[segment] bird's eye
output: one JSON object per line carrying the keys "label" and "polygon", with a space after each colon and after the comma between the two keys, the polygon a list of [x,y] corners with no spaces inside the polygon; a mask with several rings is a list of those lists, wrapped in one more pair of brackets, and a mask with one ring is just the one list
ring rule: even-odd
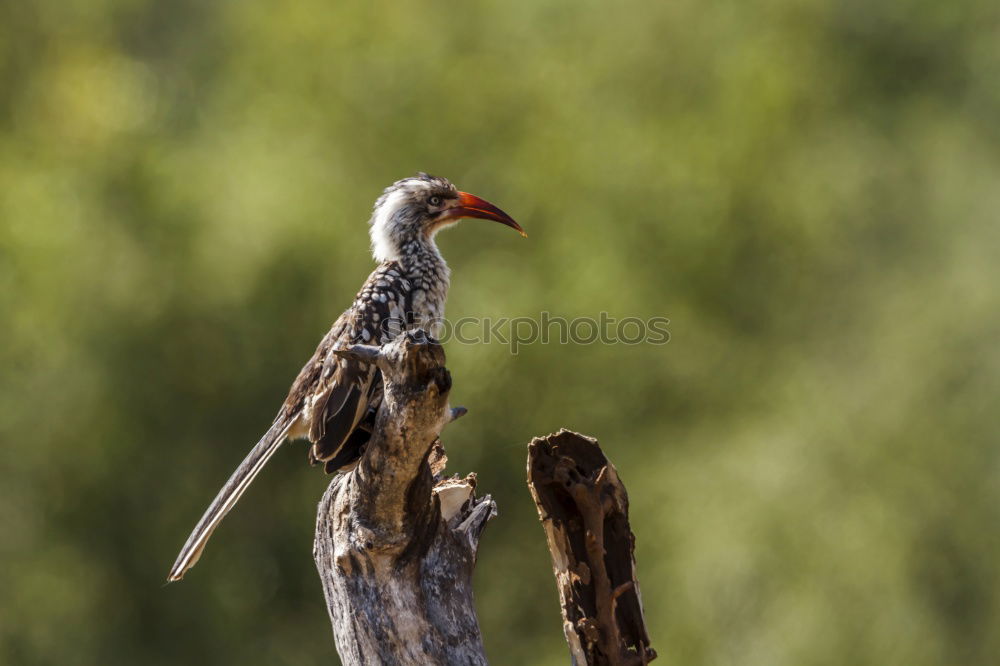
{"label": "bird's eye", "polygon": [[428,203],[433,206],[437,206],[440,205],[441,201],[441,197],[434,195],[436,196],[432,196],[428,199]]}

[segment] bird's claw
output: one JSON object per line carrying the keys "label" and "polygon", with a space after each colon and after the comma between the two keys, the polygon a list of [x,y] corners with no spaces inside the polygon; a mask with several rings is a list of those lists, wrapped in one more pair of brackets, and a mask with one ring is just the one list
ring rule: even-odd
{"label": "bird's claw", "polygon": [[336,344],[331,350],[335,355],[345,358],[371,363],[376,362],[381,355],[381,351],[380,347],[370,345],[358,344],[345,345],[341,344]]}

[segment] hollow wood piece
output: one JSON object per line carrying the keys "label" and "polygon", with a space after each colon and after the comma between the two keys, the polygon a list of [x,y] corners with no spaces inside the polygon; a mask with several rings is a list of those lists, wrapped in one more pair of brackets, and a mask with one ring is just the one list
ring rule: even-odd
{"label": "hollow wood piece", "polygon": [[528,483],[547,537],[562,608],[564,631],[575,666],[633,666],[647,663],[657,656],[649,646],[634,559],[634,536],[628,523],[628,496],[615,468],[601,450],[596,440],[568,430],[563,431],[535,439],[528,445]]}

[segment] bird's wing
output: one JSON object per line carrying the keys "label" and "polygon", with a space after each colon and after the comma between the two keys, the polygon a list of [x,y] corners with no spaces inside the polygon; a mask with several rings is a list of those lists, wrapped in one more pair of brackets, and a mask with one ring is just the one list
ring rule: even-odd
{"label": "bird's wing", "polygon": [[336,472],[360,458],[371,437],[375,427],[375,418],[383,397],[383,386],[381,372],[376,370],[367,395],[367,409],[361,416],[360,420],[351,433],[332,457],[324,461],[325,470],[329,475]]}
{"label": "bird's wing", "polygon": [[347,440],[367,410],[369,391],[375,371],[374,367],[368,364],[352,360],[343,359],[334,372],[332,387],[325,402],[317,402],[313,413],[312,426],[309,437],[313,444],[310,450],[310,461],[314,463],[327,461],[335,456]]}
{"label": "bird's wing", "polygon": [[343,317],[343,327],[336,342],[324,351],[321,375],[322,389],[315,392],[317,399],[312,403],[309,439],[314,443],[309,452],[311,463],[337,461],[336,465],[326,465],[327,472],[353,461],[360,452],[357,438],[351,441],[351,436],[369,410],[375,391],[380,390],[381,384],[377,368],[372,364],[340,356],[335,353],[337,346],[352,344],[384,344],[394,338],[393,321],[397,320],[396,326],[402,326],[401,317],[406,305],[397,301],[399,292],[389,280],[374,279],[365,285],[351,309]]}

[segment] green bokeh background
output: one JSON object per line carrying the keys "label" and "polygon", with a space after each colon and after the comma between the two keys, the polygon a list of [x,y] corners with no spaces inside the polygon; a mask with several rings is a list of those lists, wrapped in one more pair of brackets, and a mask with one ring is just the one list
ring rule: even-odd
{"label": "green bokeh background", "polygon": [[282,451],[214,539],[201,562],[182,584],[162,586],[166,571],[203,507],[273,416],[292,378],[371,268],[365,221],[381,188],[420,169],[444,176],[512,212],[531,234],[526,242],[499,225],[469,222],[439,238],[453,271],[450,316],[666,316],[672,338],[667,346],[533,345],[512,356],[503,344],[447,345],[454,400],[471,411],[445,433],[453,472],[474,471],[501,507],[482,544],[475,589],[487,651],[495,665],[567,663],[549,557],[524,480],[525,444],[564,425],[599,437],[629,487],[641,584],[652,641],[664,664],[745,666],[995,664],[1000,650],[1000,269],[1000,15],[995,2],[765,0],[758,2],[571,2],[563,0],[400,3],[83,0],[0,3],[0,648],[2,664],[335,664],[334,646],[310,550],[315,506],[328,481],[297,444]]}

